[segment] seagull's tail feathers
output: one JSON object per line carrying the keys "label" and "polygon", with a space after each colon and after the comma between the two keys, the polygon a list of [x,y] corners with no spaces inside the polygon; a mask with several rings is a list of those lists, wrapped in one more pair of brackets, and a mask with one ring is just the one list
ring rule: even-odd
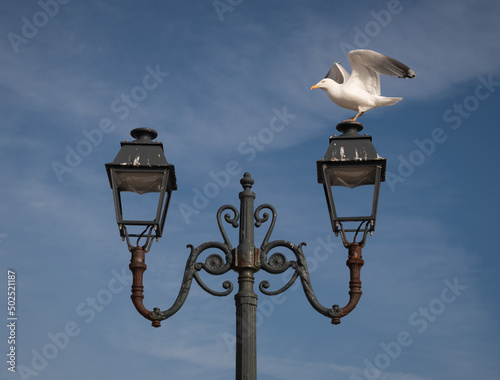
{"label": "seagull's tail feathers", "polygon": [[381,97],[383,96],[379,97],[377,101],[379,106],[389,106],[393,105],[397,103],[403,99],[402,97]]}

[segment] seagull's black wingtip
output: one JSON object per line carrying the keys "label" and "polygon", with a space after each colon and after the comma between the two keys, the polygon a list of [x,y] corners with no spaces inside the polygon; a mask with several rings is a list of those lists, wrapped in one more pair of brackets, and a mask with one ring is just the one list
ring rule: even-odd
{"label": "seagull's black wingtip", "polygon": [[416,73],[411,69],[407,69],[409,70],[401,77],[404,78],[414,78],[416,77]]}

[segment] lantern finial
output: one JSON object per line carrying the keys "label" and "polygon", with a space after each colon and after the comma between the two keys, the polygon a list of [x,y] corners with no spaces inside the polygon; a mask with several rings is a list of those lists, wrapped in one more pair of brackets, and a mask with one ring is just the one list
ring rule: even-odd
{"label": "lantern finial", "polygon": [[134,129],[130,132],[131,136],[137,140],[143,140],[141,141],[147,140],[151,141],[155,139],[158,135],[158,134],[154,129],[142,127]]}
{"label": "lantern finial", "polygon": [[336,129],[344,134],[355,134],[359,132],[363,129],[363,124],[359,122],[348,121],[344,121],[336,126]]}

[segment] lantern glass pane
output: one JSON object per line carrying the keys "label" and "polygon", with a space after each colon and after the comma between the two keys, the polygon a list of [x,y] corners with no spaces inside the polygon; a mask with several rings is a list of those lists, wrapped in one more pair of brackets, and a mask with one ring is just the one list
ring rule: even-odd
{"label": "lantern glass pane", "polygon": [[327,169],[328,183],[332,186],[344,186],[352,189],[359,186],[373,184],[375,183],[376,171],[376,166],[352,166],[338,167],[331,167]]}
{"label": "lantern glass pane", "polygon": [[[341,186],[332,187],[332,192],[338,217],[367,217],[371,216],[372,212],[374,189],[374,185],[367,185],[363,186],[359,186],[353,189]],[[358,226],[359,222],[357,222]]]}
{"label": "lantern glass pane", "polygon": [[144,224],[152,224],[156,220],[160,197],[160,193],[154,192],[141,194],[132,192],[121,192],[120,194],[122,205],[123,220],[128,221],[147,222]]}
{"label": "lantern glass pane", "polygon": [[116,180],[119,192],[131,192],[139,194],[142,194],[154,192],[160,192],[163,179],[163,177],[167,174],[163,172],[143,172],[121,171],[116,171]]}

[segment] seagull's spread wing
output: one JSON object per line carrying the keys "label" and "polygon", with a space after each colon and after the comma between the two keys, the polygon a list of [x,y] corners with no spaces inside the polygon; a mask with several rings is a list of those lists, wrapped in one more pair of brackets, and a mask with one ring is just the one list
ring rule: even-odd
{"label": "seagull's spread wing", "polygon": [[350,76],[348,72],[340,64],[335,62],[332,66],[329,71],[326,75],[325,78],[329,78],[333,80],[339,84],[343,84],[344,83],[348,80]]}
{"label": "seagull's spread wing", "polygon": [[374,51],[366,50],[353,50],[347,54],[351,65],[352,70],[350,84],[355,85],[375,95],[380,95],[380,79],[379,74],[387,75],[402,78],[414,78],[416,75],[409,67],[394,59],[383,55]]}

